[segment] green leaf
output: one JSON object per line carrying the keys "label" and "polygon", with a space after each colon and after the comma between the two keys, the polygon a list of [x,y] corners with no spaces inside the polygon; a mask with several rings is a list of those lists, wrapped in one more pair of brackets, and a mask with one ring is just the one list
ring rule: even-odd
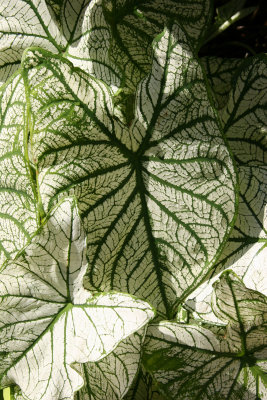
{"label": "green leaf", "polygon": [[224,319],[229,321],[224,337],[220,337],[208,329],[195,325],[180,324],[172,322],[163,322],[151,325],[148,329],[144,352],[144,366],[156,381],[160,389],[164,392],[168,399],[183,400],[221,400],[266,399],[267,389],[264,371],[267,367],[266,355],[267,333],[267,297],[248,289],[231,271],[223,274],[220,280],[215,284],[214,299],[214,312]]}
{"label": "green leaf", "polygon": [[132,386],[127,394],[124,398],[124,400],[162,400],[167,399],[161,395],[158,390],[155,386],[151,377],[144,369],[144,367],[140,368],[139,372]]}
{"label": "green leaf", "polygon": [[63,3],[64,3],[64,0],[46,0],[46,2],[51,8],[58,19],[60,18],[60,15]]}
{"label": "green leaf", "polygon": [[23,51],[32,46],[38,46],[58,54],[62,54],[73,62],[73,64],[82,68],[87,72],[95,74],[99,79],[103,79],[108,84],[117,87],[120,82],[118,70],[109,62],[108,51],[110,44],[110,33],[102,12],[102,7],[97,0],[90,2],[90,0],[64,0],[60,8],[56,7],[59,2],[54,0],[47,3],[46,0],[41,0],[37,2],[33,0],[2,0],[0,7],[0,49],[1,53],[0,62],[0,82],[5,82],[10,75],[19,67]]}
{"label": "green leaf", "polygon": [[14,256],[27,242],[37,227],[36,197],[34,193],[33,179],[30,175],[30,168],[28,156],[27,141],[27,129],[25,125],[25,117],[26,113],[24,84],[19,73],[14,78],[7,83],[0,91],[0,128],[1,132],[0,141],[0,202],[1,206],[0,215],[0,266],[7,259]]}
{"label": "green leaf", "polygon": [[170,20],[177,21],[183,26],[195,49],[199,48],[210,20],[212,11],[209,0],[181,0],[177,1],[173,0],[151,0],[147,1],[127,0],[104,0],[103,5],[106,19],[110,26],[113,39],[110,56],[114,63],[120,67],[121,71],[124,75],[124,85],[135,92],[137,85],[140,81],[151,69],[152,55],[151,43],[154,38],[161,33],[166,25]]}
{"label": "green leaf", "polygon": [[20,385],[23,396],[30,400],[54,400],[73,399],[73,393],[83,385],[83,378],[70,365],[76,362],[81,363],[97,361],[109,354],[117,345],[122,340],[145,325],[155,315],[149,305],[126,294],[116,293],[101,294],[95,297],[81,286],[86,267],[86,240],[79,216],[77,206],[72,198],[66,198],[57,205],[32,241],[18,256],[15,260],[5,264],[1,271],[0,294],[0,351],[2,355],[0,362],[0,386]]}
{"label": "green leaf", "polygon": [[216,108],[219,109],[223,108],[227,103],[229,94],[232,88],[232,79],[236,72],[237,68],[241,65],[243,61],[242,59],[228,58],[222,58],[214,56],[208,57],[202,57],[200,60],[203,66],[210,84],[214,97]]}
{"label": "green leaf", "polygon": [[117,400],[123,398],[128,391],[137,373],[141,359],[141,347],[143,343],[146,330],[147,329],[143,328],[141,330],[131,335],[119,343],[115,350],[103,359],[97,362],[83,364],[80,369],[86,385],[76,394],[75,400],[84,400],[88,399],[93,400]]}
{"label": "green leaf", "polygon": [[110,91],[104,84],[72,68],[70,64],[39,49],[32,49],[25,56],[24,63],[33,122],[32,135],[34,157],[37,161],[38,181],[44,207],[47,212],[57,201],[59,197],[74,192],[79,201],[88,241],[89,272],[85,284],[92,290],[107,291],[111,289],[126,291],[148,300],[164,314],[172,315],[174,304],[194,289],[215,261],[231,229],[235,211],[235,194],[236,178],[231,158],[219,128],[215,112],[210,105],[201,68],[194,59],[183,32],[175,24],[170,31],[166,30],[160,41],[156,43],[152,72],[139,86],[136,101],[136,116],[130,128],[113,117],[113,105]]}

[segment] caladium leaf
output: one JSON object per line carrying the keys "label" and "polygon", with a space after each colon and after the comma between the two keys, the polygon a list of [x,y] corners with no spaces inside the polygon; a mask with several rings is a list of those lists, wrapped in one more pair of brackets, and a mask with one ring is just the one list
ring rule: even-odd
{"label": "caladium leaf", "polygon": [[243,61],[243,59],[227,58],[222,58],[213,56],[211,57],[202,57],[200,60],[203,66],[212,89],[214,96],[215,104],[217,109],[223,108],[227,103],[229,94],[232,88],[232,79],[236,72],[236,71]]}
{"label": "caladium leaf", "polygon": [[117,293],[101,294],[95,297],[83,288],[82,280],[87,267],[86,260],[86,239],[78,213],[77,206],[72,198],[66,198],[52,211],[45,224],[31,242],[18,256],[14,261],[7,262],[1,271],[0,296],[0,383],[2,387],[14,384],[20,385],[23,396],[30,400],[73,399],[73,393],[83,385],[83,378],[70,366],[76,362],[82,363],[99,360],[109,354],[120,341],[142,327],[155,315],[149,305],[128,295]]}
{"label": "caladium leaf", "polygon": [[214,111],[210,105],[201,68],[195,60],[185,35],[175,24],[171,30],[167,30],[156,44],[152,72],[141,84],[137,94],[135,119],[129,128],[112,116],[113,108],[111,93],[104,84],[73,69],[69,63],[40,49],[31,49],[24,57],[24,72],[27,76],[27,90],[31,105],[33,154],[39,174],[38,182],[45,210],[49,210],[59,197],[67,193],[74,193],[78,198],[88,239],[88,255],[90,266],[86,284],[91,290],[107,291],[111,289],[130,292],[140,298],[148,299],[165,314],[172,314],[173,304],[195,287],[214,262],[231,228],[235,211],[235,194],[236,178],[230,155],[220,132]]}
{"label": "caladium leaf", "polygon": [[[73,0],[65,0],[62,9],[62,14],[61,18],[63,27],[63,31],[68,39],[68,45],[65,50],[64,56],[68,58],[74,65],[79,67],[98,78],[102,80],[111,87],[114,93],[121,84],[122,75],[120,70],[113,62],[110,57],[111,34],[110,29],[103,15],[102,0],[83,0],[76,1],[76,8],[73,7]],[[72,14],[72,22],[69,24],[69,15]]]}
{"label": "caladium leaf", "polygon": [[233,79],[233,86],[229,96],[229,101],[221,113],[225,133],[235,157],[239,165],[256,166],[266,166],[267,160],[267,134],[266,121],[267,99],[266,89],[267,89],[267,55],[259,55],[245,61],[242,65]]}
{"label": "caladium leaf", "polygon": [[217,315],[225,320],[229,320],[225,336],[221,338],[210,330],[196,325],[180,324],[172,322],[162,322],[156,325],[152,325],[148,328],[147,339],[145,345],[144,366],[150,372],[162,391],[166,394],[167,398],[178,400],[208,400],[221,399],[229,400],[258,399],[265,400],[267,393],[267,383],[263,373],[267,366],[266,354],[267,334],[267,298],[259,293],[248,289],[244,285],[232,272],[226,272],[216,284],[214,294],[214,311]]}
{"label": "caladium leaf", "polygon": [[[266,150],[266,136],[267,116],[266,112],[267,104],[266,57],[258,56],[245,61],[237,72],[232,81],[233,86],[229,96],[229,102],[221,112],[224,121],[226,133],[229,137],[232,150],[238,162],[239,182],[240,186],[238,215],[234,229],[218,262],[208,281],[191,294],[188,306],[195,311],[194,316],[214,321],[218,320],[211,309],[210,298],[212,290],[212,284],[224,268],[231,268],[241,277],[249,288],[256,289],[267,295],[267,278],[265,273],[267,252],[267,221],[266,206],[267,200],[266,196],[267,190],[267,170],[264,161]],[[259,92],[258,103],[254,103],[254,94]],[[231,108],[233,112],[233,119],[228,113]],[[244,165],[248,159],[250,166]],[[257,90],[258,86],[263,92]]]}
{"label": "caladium leaf", "polygon": [[33,180],[30,174],[30,169],[28,157],[27,140],[28,134],[26,130],[25,121],[26,108],[25,103],[25,93],[24,84],[20,74],[18,74],[1,89],[0,94],[0,197],[0,202],[1,206],[0,215],[0,265],[8,258],[13,257],[26,243],[37,227],[37,215],[36,208],[37,200],[34,191]]}
{"label": "caladium leaf", "polygon": [[151,70],[152,54],[151,44],[156,35],[160,34],[169,20],[177,20],[181,25],[182,23],[196,50],[200,47],[201,41],[204,36],[211,17],[212,9],[209,0],[181,0],[177,1],[173,0],[151,0],[147,1],[125,0],[103,0],[103,6],[106,19],[110,26],[113,38],[112,49],[110,55],[116,65],[120,66],[121,70],[124,75],[124,85],[131,89],[135,92],[137,85],[144,76]]}
{"label": "caladium leaf", "polygon": [[0,13],[1,17],[0,28],[0,48],[1,52],[0,65],[0,81],[4,81],[13,73],[15,69],[19,67],[22,54],[25,49],[30,46],[35,45],[43,47],[55,52],[59,52],[66,46],[66,42],[63,38],[58,27],[50,13],[45,0],[38,1],[34,0],[32,1],[20,0],[16,1],[2,0],[0,7]]}
{"label": "caladium leaf", "polygon": [[120,343],[113,352],[103,359],[97,362],[82,364],[80,368],[81,373],[83,376],[85,384],[83,388],[75,394],[75,400],[118,400],[123,398],[128,391],[138,371],[141,360],[141,348],[145,336],[146,328],[142,328],[141,330],[131,335],[122,341]]}
{"label": "caladium leaf", "polygon": [[90,0],[65,0],[59,5],[59,1],[33,0],[2,0],[0,6],[0,49],[1,53],[0,62],[0,82],[5,82],[8,77],[19,67],[23,51],[30,46],[38,46],[56,53],[63,54],[79,67],[103,80],[109,85],[118,86],[120,82],[119,72],[109,59],[108,52],[111,38],[110,33],[102,12],[102,7],[98,0],[90,2]]}
{"label": "caladium leaf", "polygon": [[261,292],[267,295],[266,259],[267,255],[267,220],[266,215],[267,169],[262,167],[248,167],[242,166],[238,168],[239,174],[240,193],[239,202],[239,211],[235,226],[218,262],[216,264],[207,281],[202,284],[191,294],[186,302],[187,306],[193,313],[194,317],[215,322],[220,322],[212,311],[211,302],[212,284],[216,281],[223,270],[230,268],[242,278],[247,287]]}

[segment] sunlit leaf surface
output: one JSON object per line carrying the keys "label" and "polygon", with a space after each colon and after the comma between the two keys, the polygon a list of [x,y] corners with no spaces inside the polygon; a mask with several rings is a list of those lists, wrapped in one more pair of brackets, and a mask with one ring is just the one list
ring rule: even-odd
{"label": "sunlit leaf surface", "polygon": [[111,94],[105,84],[72,68],[70,64],[39,49],[30,50],[25,56],[24,63],[33,122],[32,127],[33,154],[39,174],[38,181],[43,204],[47,212],[63,194],[73,194],[77,196],[88,240],[89,271],[87,275],[86,284],[89,289],[107,291],[113,289],[127,292],[148,300],[163,313],[170,315],[174,303],[194,288],[213,263],[230,230],[235,212],[235,174],[230,155],[220,132],[214,111],[210,105],[201,68],[194,59],[183,32],[176,25],[167,30],[156,44],[152,72],[138,87],[135,118],[129,128],[113,116],[113,104]]}
{"label": "sunlit leaf surface", "polygon": [[83,386],[84,381],[81,376],[71,365],[76,362],[81,363],[97,361],[109,354],[119,342],[141,328],[153,317],[154,313],[149,305],[126,294],[114,293],[101,294],[94,296],[82,287],[82,280],[87,267],[85,256],[86,248],[86,238],[82,228],[77,206],[71,197],[59,203],[49,216],[47,221],[25,249],[20,253],[16,259],[5,264],[1,271],[0,294],[0,386],[16,384],[21,388],[23,396],[30,400],[54,400],[73,399],[74,392]]}

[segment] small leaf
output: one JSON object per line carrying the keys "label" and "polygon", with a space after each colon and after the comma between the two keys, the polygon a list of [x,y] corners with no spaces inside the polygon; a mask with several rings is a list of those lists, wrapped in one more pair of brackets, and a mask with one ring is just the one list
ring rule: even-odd
{"label": "small leaf", "polygon": [[214,24],[209,28],[205,42],[205,43],[211,40],[221,33],[233,24],[243,18],[251,14],[257,7],[249,7],[243,8],[247,0],[231,0],[216,9],[217,13]]}
{"label": "small leaf", "polygon": [[[226,271],[221,275],[220,279],[213,284],[214,289],[212,299],[212,305],[215,315],[222,320],[227,321],[229,330],[228,334],[230,338],[233,336],[233,342],[238,342],[237,336],[240,336],[240,342],[243,352],[246,353],[246,347],[250,343],[246,343],[245,336],[248,332],[256,327],[267,323],[267,297],[260,293],[247,288],[241,280],[231,271]],[[251,337],[249,333],[247,337]],[[267,337],[265,339],[267,342]]]}
{"label": "small leaf", "polygon": [[30,400],[54,400],[73,399],[74,392],[83,386],[83,378],[70,366],[74,363],[81,363],[97,361],[109,354],[119,342],[143,326],[152,318],[154,313],[149,305],[128,295],[117,293],[100,294],[94,297],[82,287],[83,276],[87,267],[85,255],[86,247],[86,239],[80,220],[77,207],[72,198],[66,198],[52,211],[45,224],[27,247],[19,255],[16,260],[5,264],[1,272],[0,293],[0,351],[5,351],[7,355],[0,360],[0,386],[19,385],[23,396]]}
{"label": "small leaf", "polygon": [[240,189],[239,204],[239,210],[235,226],[221,255],[213,270],[207,280],[196,289],[188,298],[186,302],[188,308],[192,310],[195,318],[207,320],[215,322],[220,322],[213,313],[211,307],[211,301],[212,285],[218,278],[222,271],[228,268],[232,269],[238,276],[242,278],[247,287],[261,292],[267,296],[267,277],[265,271],[266,267],[267,247],[267,221],[265,215],[267,184],[267,170],[263,167],[248,167],[242,166],[238,168]]}

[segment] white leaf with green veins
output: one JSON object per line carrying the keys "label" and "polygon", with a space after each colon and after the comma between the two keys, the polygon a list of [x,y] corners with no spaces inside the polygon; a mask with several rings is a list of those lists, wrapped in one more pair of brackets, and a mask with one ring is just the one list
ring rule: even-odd
{"label": "white leaf with green veins", "polygon": [[263,370],[267,368],[267,297],[247,288],[232,272],[225,272],[215,286],[214,293],[214,311],[216,315],[229,322],[224,336],[220,337],[208,329],[195,325],[180,324],[172,322],[161,322],[156,325],[151,325],[148,329],[144,352],[144,366],[148,370],[168,399],[187,400],[265,400],[267,395],[267,380]]}
{"label": "white leaf with green veins", "polygon": [[1,206],[0,213],[0,266],[8,258],[13,257],[27,242],[37,227],[37,223],[36,202],[33,190],[33,183],[30,173],[25,134],[25,115],[26,111],[25,102],[25,90],[23,81],[20,74],[18,74],[0,89],[0,202]]}
{"label": "white leaf with green veins", "polygon": [[262,166],[266,167],[267,161],[267,123],[266,119],[267,105],[267,55],[258,55],[244,62],[233,78],[233,85],[227,105],[222,109],[221,114],[225,133],[235,157],[239,165],[256,166]]}
{"label": "white leaf with green veins", "polygon": [[212,311],[211,302],[212,285],[224,269],[231,268],[239,276],[242,278],[247,287],[261,292],[267,296],[267,279],[266,272],[267,246],[267,221],[266,214],[267,192],[267,169],[262,167],[248,167],[242,166],[238,168],[239,176],[240,193],[239,198],[239,210],[236,222],[234,228],[218,261],[206,282],[200,285],[194,292],[190,294],[186,303],[193,313],[194,317],[215,322],[220,322]]}
{"label": "white leaf with green veins", "polygon": [[[214,270],[208,280],[189,296],[191,300],[187,305],[194,310],[194,316],[213,321],[218,321],[211,309],[210,298],[212,290],[212,284],[218,277],[222,270],[229,268],[233,269],[243,280],[248,287],[262,292],[267,296],[267,282],[266,269],[267,247],[267,169],[264,160],[266,149],[266,137],[264,133],[267,128],[267,83],[266,78],[267,70],[266,57],[258,56],[244,61],[232,80],[233,87],[230,92],[229,101],[222,110],[226,133],[230,140],[230,146],[238,162],[239,184],[239,210],[235,226],[219,260],[216,264]],[[256,93],[258,102],[253,100]],[[233,113],[233,118],[230,114],[231,109]],[[249,166],[245,165],[249,159]],[[228,111],[229,116],[227,121]]]}
{"label": "white leaf with green veins", "polygon": [[59,11],[57,7],[57,15],[53,12],[54,7],[49,6],[45,0],[2,0],[0,6],[0,78],[0,82],[5,82],[10,75],[19,67],[23,52],[27,48],[33,46],[39,46],[54,53],[63,55],[72,61],[75,66],[79,66],[87,72],[92,73],[100,79],[103,79],[106,83],[115,87],[119,85],[120,81],[118,70],[109,60],[108,53],[111,37],[102,12],[102,7],[98,0],[63,0]]}
{"label": "white leaf with green veins", "polygon": [[227,58],[222,58],[214,56],[208,57],[202,57],[200,60],[203,66],[210,84],[214,97],[216,108],[219,109],[223,108],[227,103],[229,94],[232,88],[232,79],[236,72],[236,71],[243,61],[243,59]]}
{"label": "white leaf with green veins", "polygon": [[109,354],[117,345],[122,340],[145,325],[154,316],[154,312],[148,304],[125,294],[117,293],[110,293],[94,296],[83,288],[82,281],[87,267],[86,260],[86,238],[81,223],[77,206],[73,198],[66,198],[58,204],[31,242],[18,256],[15,260],[5,264],[1,271],[0,294],[0,383],[2,387],[16,384],[20,386],[23,396],[30,400],[54,400],[73,399],[74,392],[83,386],[83,378],[70,365],[76,362],[81,363],[97,361]]}
{"label": "white leaf with green veins", "polygon": [[81,365],[80,370],[85,383],[84,387],[75,395],[75,400],[118,400],[123,398],[128,391],[137,373],[141,360],[141,347],[144,340],[146,329],[142,328],[141,330],[131,335],[119,343],[115,350],[103,359],[97,362],[86,363]]}
{"label": "white leaf with green veins", "polygon": [[139,86],[136,102],[136,116],[130,128],[114,118],[111,93],[103,83],[72,68],[70,64],[39,49],[32,49],[24,57],[25,72],[28,76],[28,92],[32,113],[33,158],[37,160],[38,182],[44,207],[47,212],[65,193],[75,193],[78,199],[88,239],[88,255],[90,266],[86,281],[87,287],[93,290],[107,291],[111,289],[125,291],[148,300],[164,314],[172,315],[173,304],[195,288],[213,264],[229,233],[235,213],[235,194],[236,178],[231,158],[220,131],[214,111],[210,105],[201,68],[194,59],[190,48],[182,31],[175,25],[170,33],[168,29],[156,44],[152,72]]}
{"label": "white leaf with green veins", "polygon": [[135,92],[137,84],[151,70],[152,54],[151,42],[164,28],[168,24],[170,20],[178,22],[182,24],[195,49],[199,49],[211,17],[212,9],[209,0],[143,0],[139,1],[125,0],[120,1],[116,0],[104,0],[103,3],[105,16],[112,32],[113,40],[110,55],[114,63],[120,67],[125,80],[124,84]]}

